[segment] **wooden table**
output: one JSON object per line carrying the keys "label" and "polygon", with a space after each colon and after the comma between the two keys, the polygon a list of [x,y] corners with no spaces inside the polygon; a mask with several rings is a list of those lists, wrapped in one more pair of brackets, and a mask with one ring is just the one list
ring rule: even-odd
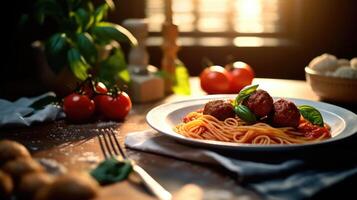
{"label": "wooden table", "polygon": [[[0,130],[0,138],[7,138],[16,140],[26,145],[32,152],[34,157],[55,159],[64,165],[70,170],[79,171],[88,171],[97,165],[103,158],[96,135],[99,128],[114,128],[120,132],[120,139],[123,144],[125,135],[131,132],[136,131],[144,130],[149,128],[145,121],[145,117],[147,112],[154,107],[163,103],[190,98],[189,96],[183,96],[171,95],[157,102],[142,104],[134,104],[133,109],[124,123],[110,122],[97,122],[79,125],[69,124],[63,120],[52,123],[37,125],[30,128]],[[196,183],[204,189],[206,199],[260,199],[256,194],[242,187],[236,183],[234,179],[225,174],[219,169],[204,166],[148,153],[134,151],[128,149],[127,154],[146,170],[166,188],[171,192],[174,192],[187,183]],[[273,96],[278,96],[300,98],[315,100],[319,98],[315,95],[304,81],[290,80],[256,78],[253,83],[259,83],[261,89],[265,89]],[[105,187],[101,192],[99,199],[155,199],[140,187],[127,181]],[[199,88],[199,80],[196,78],[191,78],[192,96],[201,96],[206,94]]]}

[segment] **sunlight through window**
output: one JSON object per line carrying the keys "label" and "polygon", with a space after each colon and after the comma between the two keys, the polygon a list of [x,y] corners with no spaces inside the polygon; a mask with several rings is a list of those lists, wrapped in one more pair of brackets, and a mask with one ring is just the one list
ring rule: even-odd
{"label": "sunlight through window", "polygon": [[[280,30],[279,23],[280,21],[278,0],[172,0],[173,18],[174,23],[178,25],[180,32],[195,32],[208,33],[213,32],[217,33],[224,32],[251,33],[278,33]],[[162,24],[165,20],[164,11],[164,4],[165,0],[146,0],[146,14],[149,20],[149,28],[150,32],[160,32]]]}

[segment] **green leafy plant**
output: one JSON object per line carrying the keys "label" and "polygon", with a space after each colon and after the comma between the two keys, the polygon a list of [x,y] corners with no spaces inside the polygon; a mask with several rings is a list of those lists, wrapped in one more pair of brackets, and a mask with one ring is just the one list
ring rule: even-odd
{"label": "green leafy plant", "polygon": [[[47,21],[55,24],[56,30],[50,37],[44,40],[45,54],[48,62],[53,71],[58,72],[64,67],[69,67],[77,79],[84,80],[90,75],[108,84],[113,84],[121,81],[127,83],[131,80],[126,67],[125,57],[120,44],[122,42],[128,42],[132,45],[138,45],[135,37],[126,29],[120,25],[105,21],[107,15],[110,10],[114,10],[114,3],[110,0],[104,0],[100,5],[95,5],[89,0],[37,0],[34,7],[35,9],[33,16],[40,25],[45,26]],[[109,55],[105,57],[101,56],[101,51],[107,46],[111,47]]]}

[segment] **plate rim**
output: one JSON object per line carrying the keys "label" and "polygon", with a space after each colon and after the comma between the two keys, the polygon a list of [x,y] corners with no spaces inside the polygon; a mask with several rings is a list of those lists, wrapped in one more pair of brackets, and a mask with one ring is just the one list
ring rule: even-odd
{"label": "plate rim", "polygon": [[[318,104],[319,108],[320,106],[326,107],[330,109],[323,109],[325,111],[331,113],[336,116],[341,118],[345,124],[345,126],[341,133],[331,139],[324,140],[324,141],[301,144],[294,144],[284,145],[278,144],[272,145],[250,144],[243,144],[210,140],[202,140],[190,138],[185,137],[177,133],[170,133],[164,132],[152,124],[150,119],[154,112],[168,106],[190,102],[205,100],[225,98],[233,98],[237,95],[229,94],[220,94],[216,95],[209,95],[197,97],[176,101],[166,103],[156,106],[149,110],[146,116],[146,123],[152,128],[161,134],[172,138],[176,140],[190,145],[217,148],[221,149],[240,150],[250,150],[248,151],[257,150],[269,150],[273,151],[278,150],[282,150],[304,148],[329,144],[343,140],[352,136],[357,133],[357,124],[354,128],[352,124],[347,123],[354,120],[353,119],[357,121],[357,115],[349,110],[329,103],[299,98],[295,98],[275,96],[273,98],[275,99],[282,98],[293,101],[302,101],[309,102],[314,104]],[[337,110],[339,114],[332,112],[330,108]],[[340,115],[341,113],[351,118],[352,119],[347,119],[343,116]],[[165,120],[168,115],[169,114],[165,114]],[[350,128],[351,129],[349,134],[348,132]],[[346,131],[347,133],[341,134]],[[355,132],[352,130],[356,129]]]}

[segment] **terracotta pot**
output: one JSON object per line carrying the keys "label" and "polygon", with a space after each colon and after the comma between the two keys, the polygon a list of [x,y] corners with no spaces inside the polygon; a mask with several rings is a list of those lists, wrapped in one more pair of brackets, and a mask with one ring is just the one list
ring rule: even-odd
{"label": "terracotta pot", "polygon": [[[55,92],[58,96],[63,97],[73,92],[81,81],[75,77],[68,66],[63,66],[59,73],[55,73],[50,66],[47,61],[46,57],[43,43],[39,41],[34,41],[36,42],[31,43],[35,53],[36,64],[37,62],[38,77],[47,89]],[[117,45],[114,43],[102,46],[96,46],[98,53],[98,63],[108,58],[112,49],[113,49],[113,45]],[[100,70],[95,65],[93,69],[94,75],[96,70]]]}

